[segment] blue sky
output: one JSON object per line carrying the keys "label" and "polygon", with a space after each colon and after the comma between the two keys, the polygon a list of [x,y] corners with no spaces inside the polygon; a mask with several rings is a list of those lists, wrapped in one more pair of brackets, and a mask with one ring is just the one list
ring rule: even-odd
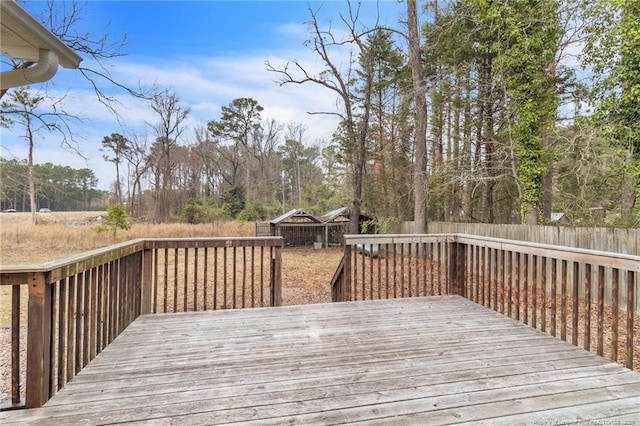
{"label": "blue sky", "polygon": [[[326,89],[313,85],[276,85],[277,75],[267,71],[265,60],[277,66],[294,59],[314,70],[321,69],[319,61],[304,43],[308,36],[304,23],[310,19],[308,7],[319,8],[321,2],[280,1],[90,1],[83,6],[81,28],[99,35],[108,34],[116,40],[126,33],[128,40],[123,52],[128,55],[109,62],[113,78],[133,86],[154,84],[173,91],[180,97],[182,105],[191,109],[188,126],[196,126],[219,117],[221,107],[240,97],[253,97],[264,107],[263,119],[273,118],[282,123],[299,122],[307,127],[307,143],[329,140],[337,122],[334,116],[307,115],[307,111],[336,111],[336,97]],[[82,118],[82,123],[75,128],[80,150],[86,160],[60,147],[60,137],[44,133],[36,142],[35,163],[51,162],[77,168],[88,167],[95,171],[101,189],[107,189],[115,177],[113,164],[103,161],[100,150],[102,138],[114,132],[130,135],[145,135],[153,141],[153,132],[150,125],[157,121],[148,105],[117,91],[111,92],[119,101],[118,109],[125,119],[121,124],[96,100],[92,90],[75,71],[61,69],[48,86],[49,91],[63,96],[66,109]],[[376,8],[380,9],[382,22],[395,27],[403,17],[405,5],[392,0],[379,2],[365,1],[363,7],[364,22],[372,26]],[[8,158],[26,158],[26,147],[18,132],[2,129],[1,157]],[[321,24],[326,26],[331,18],[337,29],[338,11],[346,12],[346,1],[326,1],[319,15]],[[35,15],[46,2],[31,2],[23,6]],[[91,66],[89,58],[85,58],[82,66]],[[182,143],[190,142],[188,131]]]}

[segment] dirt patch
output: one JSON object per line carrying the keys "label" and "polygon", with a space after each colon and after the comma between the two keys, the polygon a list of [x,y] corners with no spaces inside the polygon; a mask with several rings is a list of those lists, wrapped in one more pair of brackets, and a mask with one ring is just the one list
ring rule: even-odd
{"label": "dirt patch", "polygon": [[331,294],[330,281],[343,255],[343,249],[333,248],[318,250],[303,248],[288,248],[283,250],[282,261],[283,305],[290,305],[331,302]]}

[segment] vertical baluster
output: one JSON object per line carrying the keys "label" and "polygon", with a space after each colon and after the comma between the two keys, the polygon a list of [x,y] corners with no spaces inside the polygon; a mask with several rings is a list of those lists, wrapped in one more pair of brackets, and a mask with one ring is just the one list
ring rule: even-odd
{"label": "vertical baluster", "polygon": [[488,299],[486,292],[487,288],[486,287],[487,283],[486,282],[486,276],[488,264],[487,255],[487,248],[483,246],[484,247],[480,247],[480,292],[480,305],[486,306]]}
{"label": "vertical baluster", "polygon": [[362,295],[362,300],[366,300],[366,288],[367,286],[365,274],[365,270],[366,257],[365,252],[367,248],[365,243],[361,244],[362,250],[360,254],[361,258],[361,273]]}
{"label": "vertical baluster", "polygon": [[523,256],[522,272],[522,276],[521,280],[522,282],[523,314],[523,323],[529,324],[529,315],[528,317],[529,309],[529,287],[528,272],[529,255],[525,253]]}
{"label": "vertical baluster", "polygon": [[470,279],[470,283],[469,283],[471,299],[477,303],[480,303],[479,293],[480,283],[480,253],[479,255],[480,248],[476,245],[470,246],[471,252],[471,263],[470,268],[468,275]]}
{"label": "vertical baluster", "polygon": [[490,262],[489,285],[489,293],[491,300],[490,304],[496,312],[497,310],[497,296],[498,272],[497,268],[498,262],[498,253],[497,249],[491,249],[490,252],[491,264]]}
{"label": "vertical baluster", "polygon": [[255,307],[255,246],[252,246],[251,249],[251,270],[250,268],[251,274],[251,308]]}
{"label": "vertical baluster", "polygon": [[183,259],[183,283],[182,287],[183,291],[183,312],[188,312],[188,301],[189,289],[188,284],[189,258],[189,254],[190,248],[184,248],[183,251],[184,254]]}
{"label": "vertical baluster", "polygon": [[512,301],[513,293],[513,282],[512,278],[513,258],[513,252],[509,251],[506,252],[507,256],[505,264],[505,267],[507,271],[507,279],[506,283],[507,287],[507,315],[512,318],[512,311],[513,299]]}
{"label": "vertical baluster", "polygon": [[599,356],[603,356],[604,352],[603,342],[604,338],[604,308],[605,300],[604,302],[605,286],[604,282],[605,278],[605,270],[604,266],[598,266],[598,286],[597,307],[598,311],[597,330],[597,353]]}
{"label": "vertical baluster", "polygon": [[75,323],[76,307],[75,302],[76,298],[75,294],[76,292],[75,277],[73,275],[67,278],[68,287],[67,300],[67,319],[66,330],[67,334],[66,339],[66,382],[70,381],[73,377],[74,373],[74,350],[75,342],[74,338],[75,336],[74,327]]}
{"label": "vertical baluster", "polygon": [[436,295],[437,292],[436,292],[434,284],[435,273],[434,266],[434,243],[430,241],[429,246],[429,252],[428,256],[430,279],[430,295]]}
{"label": "vertical baluster", "polygon": [[626,359],[625,366],[630,369],[633,369],[634,351],[634,319],[635,297],[634,285],[635,279],[635,273],[632,271],[627,271],[627,295],[626,318]]}
{"label": "vertical baluster", "polygon": [[393,271],[392,275],[393,279],[393,297],[396,298],[397,296],[397,279],[396,281],[397,273],[396,267],[397,261],[397,244],[393,243]]}
{"label": "vertical baluster", "polygon": [[531,321],[532,321],[531,325],[533,328],[537,328],[537,296],[538,280],[537,282],[538,277],[537,272],[538,264],[537,259],[539,258],[535,255],[532,255],[532,268],[531,272],[532,276],[531,294],[532,304],[532,314]]}
{"label": "vertical baluster", "polygon": [[521,257],[519,252],[514,252],[513,255],[515,269],[514,274],[515,281],[514,290],[515,308],[514,306],[515,312],[515,319],[520,321],[520,289],[521,281],[520,272],[521,264],[520,266]]}
{"label": "vertical baluster", "polygon": [[66,338],[67,336],[65,324],[66,325],[68,296],[67,295],[67,278],[63,278],[59,283],[59,293],[58,298],[59,302],[58,311],[58,332],[57,369],[57,389],[60,390],[66,382],[65,377],[65,368]]}
{"label": "vertical baluster", "polygon": [[264,308],[264,254],[265,256],[264,250],[264,246],[261,246],[260,249],[260,306]]}
{"label": "vertical baluster", "polygon": [[618,358],[618,340],[619,310],[619,269],[613,267],[612,274],[612,314],[611,331],[612,335],[611,342],[611,350],[610,359],[617,362]]}
{"label": "vertical baluster", "polygon": [[499,285],[500,291],[499,289],[500,302],[499,300],[500,308],[500,312],[504,314],[506,311],[506,298],[505,294],[506,290],[506,255],[505,250],[501,249],[500,248],[499,253],[500,262],[499,260]]}
{"label": "vertical baluster", "polygon": [[74,355],[74,376],[80,371],[82,359],[81,358],[82,336],[82,324],[83,308],[82,297],[84,284],[83,275],[78,273],[76,276],[76,288],[75,301],[74,303],[76,308],[75,321]]}
{"label": "vertical baluster", "polygon": [[413,295],[412,284],[413,286],[412,279],[412,266],[411,268],[412,262],[412,243],[408,243],[408,297],[412,297]]}
{"label": "vertical baluster", "polygon": [[199,311],[198,304],[198,264],[199,264],[198,260],[199,254],[198,252],[199,250],[197,246],[194,249],[194,262],[193,295],[194,293],[193,300],[193,311]]}
{"label": "vertical baluster", "polygon": [[83,300],[83,327],[82,362],[82,369],[86,366],[90,360],[89,356],[90,340],[90,323],[92,314],[90,308],[90,301],[91,295],[90,290],[90,271],[88,270],[83,272],[84,277]]}
{"label": "vertical baluster", "polygon": [[572,312],[572,343],[574,346],[578,346],[578,339],[579,305],[579,262],[573,262],[573,279]]}
{"label": "vertical baluster", "polygon": [[427,289],[427,265],[428,257],[427,252],[428,248],[428,244],[426,242],[422,244],[422,252],[421,256],[422,264],[423,289],[423,296],[428,296],[429,294],[428,290]]}
{"label": "vertical baluster", "polygon": [[[378,257],[376,258],[377,274],[377,295],[378,299],[382,299],[382,269],[381,267],[382,263],[381,259],[382,253],[382,248],[380,244],[378,246]],[[385,256],[386,258],[386,254],[385,252]]]}
{"label": "vertical baluster", "polygon": [[21,286],[17,285],[12,285],[12,305],[11,309],[12,315],[11,324],[11,380],[12,386],[11,388],[12,404],[19,404],[21,399],[20,390],[20,374],[21,365],[20,358],[20,332],[21,302]]}
{"label": "vertical baluster", "polygon": [[352,258],[353,256],[353,270],[352,268],[354,281],[352,285],[353,285],[353,300],[358,300],[358,256],[359,258],[358,251],[358,247],[356,246]]}
{"label": "vertical baluster", "polygon": [[585,288],[584,305],[585,314],[584,319],[585,322],[584,327],[584,349],[590,352],[591,338],[591,316],[592,292],[591,286],[592,274],[591,263],[585,264],[584,288]]}
{"label": "vertical baluster", "polygon": [[[238,306],[236,305],[237,301],[237,247],[234,246],[232,249],[232,260],[233,258],[232,265],[232,295],[233,301],[232,306],[234,309]],[[272,302],[273,304],[273,299]]]}
{"label": "vertical baluster", "polygon": [[213,267],[214,271],[213,286],[213,309],[215,310],[219,307],[218,300],[218,283],[219,285],[218,278],[218,247],[214,247],[214,253],[213,255],[214,263]]}
{"label": "vertical baluster", "polygon": [[557,270],[558,266],[557,259],[553,258],[551,266],[551,335],[556,337],[557,319]]}
{"label": "vertical baluster", "polygon": [[[163,265],[164,269],[163,284],[163,313],[169,312],[168,311],[168,255],[168,248],[164,247]],[[156,251],[156,256],[158,256],[158,251]]]}
{"label": "vertical baluster", "polygon": [[400,273],[401,283],[400,281],[401,297],[404,298],[405,296],[405,290],[404,269],[405,258],[404,253],[404,244],[400,244]]}
{"label": "vertical baluster", "polygon": [[540,289],[541,295],[541,331],[546,333],[546,320],[547,316],[546,314],[547,308],[546,304],[547,290],[546,286],[547,276],[547,257],[542,255],[541,262],[541,285]]}
{"label": "vertical baluster", "polygon": [[179,259],[178,252],[178,248],[174,248],[173,253],[174,253],[173,258],[174,267],[173,284],[173,313],[177,312],[178,300],[178,265]]}
{"label": "vertical baluster", "polygon": [[389,299],[390,292],[389,285],[389,255],[390,251],[389,249],[389,245],[388,242],[385,246],[385,287],[386,299]]}
{"label": "vertical baluster", "polygon": [[227,264],[228,248],[224,246],[223,251],[223,308],[226,309],[227,307],[227,295],[228,280],[227,276],[228,270]]}
{"label": "vertical baluster", "polygon": [[242,302],[241,304],[242,308],[246,308],[246,281],[247,261],[246,246],[242,246],[242,260],[243,258],[242,265],[243,269],[242,274],[242,287],[241,292]]}
{"label": "vertical baluster", "polygon": [[208,309],[208,297],[209,275],[208,267],[209,263],[209,247],[205,245],[203,252],[203,308],[206,312]]}
{"label": "vertical baluster", "polygon": [[438,267],[438,276],[437,274],[438,279],[436,281],[436,285],[438,288],[438,295],[442,295],[442,264],[441,266],[442,260],[442,243],[439,242],[441,241],[436,241],[436,264]]}
{"label": "vertical baluster", "polygon": [[562,260],[561,289],[561,339],[566,342],[567,326],[567,292],[568,270],[568,264],[566,260]]}
{"label": "vertical baluster", "polygon": [[59,316],[59,311],[60,307],[57,302],[57,298],[59,291],[59,281],[48,284],[51,288],[48,294],[49,299],[48,303],[50,307],[50,317],[48,320],[50,324],[49,331],[49,346],[48,351],[49,355],[48,376],[48,397],[51,398],[55,393],[57,389],[55,384],[57,377],[57,356],[56,352],[57,346],[56,330],[57,320]]}

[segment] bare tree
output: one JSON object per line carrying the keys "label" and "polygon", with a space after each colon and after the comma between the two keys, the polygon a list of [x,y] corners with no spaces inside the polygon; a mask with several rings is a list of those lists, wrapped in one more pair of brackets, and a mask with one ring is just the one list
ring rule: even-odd
{"label": "bare tree", "polygon": [[[307,42],[324,63],[324,70],[316,74],[309,71],[304,65],[297,61],[290,61],[282,68],[278,68],[267,62],[267,69],[280,75],[279,85],[312,83],[319,85],[335,93],[341,102],[343,112],[308,112],[312,114],[325,114],[336,115],[341,118],[346,140],[350,147],[351,163],[353,169],[352,192],[352,207],[349,233],[360,233],[359,220],[362,202],[363,173],[366,160],[366,141],[368,132],[371,107],[372,85],[371,61],[366,53],[365,36],[377,29],[360,28],[360,4],[354,6],[348,1],[348,13],[339,15],[340,20],[347,30],[347,34],[344,39],[337,39],[331,27],[326,30],[322,29],[318,20],[319,10],[308,9],[312,19],[308,24],[311,30],[311,39]],[[355,49],[360,56],[361,71],[365,81],[355,79],[354,73],[358,56],[352,52],[345,70],[332,55],[331,48],[343,48],[347,46]],[[359,88],[354,82],[360,82]]]}
{"label": "bare tree", "polygon": [[154,220],[159,223],[165,222],[169,219],[170,207],[170,202],[169,195],[172,179],[172,171],[173,165],[171,157],[171,153],[184,130],[183,124],[191,109],[180,106],[180,98],[174,93],[163,92],[154,96],[151,101],[151,107],[158,117],[159,121],[155,127],[157,137],[155,145],[157,167],[156,168],[157,175],[156,184],[156,202],[154,210]]}
{"label": "bare tree", "polygon": [[141,183],[142,177],[148,169],[149,165],[147,161],[148,157],[148,142],[146,136],[141,136],[135,135],[127,139],[129,143],[128,149],[121,154],[127,160],[128,176],[128,201],[129,211],[131,215],[136,216],[140,215],[141,211],[141,207],[139,199],[142,193],[142,187]]}
{"label": "bare tree", "polygon": [[32,223],[36,224],[36,213],[37,209],[35,187],[35,179],[33,169],[33,157],[36,135],[43,131],[55,132],[61,135],[64,141],[68,130],[68,121],[75,118],[62,111],[57,111],[55,101],[53,112],[44,112],[39,109],[40,104],[45,100],[45,96],[38,94],[34,95],[25,87],[20,87],[10,93],[8,99],[0,103],[1,112],[0,119],[0,127],[11,127],[15,125],[21,126],[24,131],[23,137],[28,143],[28,179],[30,199],[30,208],[32,215]]}

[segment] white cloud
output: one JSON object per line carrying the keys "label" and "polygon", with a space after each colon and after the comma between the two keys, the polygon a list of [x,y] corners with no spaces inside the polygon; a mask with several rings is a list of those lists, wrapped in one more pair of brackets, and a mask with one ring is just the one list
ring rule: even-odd
{"label": "white cloud", "polygon": [[[337,116],[309,115],[308,112],[336,112],[336,98],[333,92],[312,83],[300,85],[289,84],[281,86],[276,83],[279,75],[268,71],[264,61],[269,60],[275,67],[282,66],[290,59],[295,59],[308,66],[311,72],[320,72],[321,66],[311,52],[302,50],[250,56],[166,59],[162,61],[141,63],[129,60],[117,62],[111,70],[113,78],[129,85],[137,86],[139,82],[169,89],[180,97],[182,105],[191,109],[189,126],[219,118],[222,105],[226,107],[234,98],[249,97],[256,99],[264,108],[263,119],[274,119],[282,123],[299,122],[307,127],[308,143],[330,139],[338,121]],[[82,122],[74,127],[74,138],[79,141],[79,149],[89,162],[61,147],[57,135],[45,135],[45,140],[37,144],[35,159],[37,163],[47,162],[79,168],[89,167],[95,172],[101,189],[108,189],[114,179],[113,164],[102,160],[101,143],[103,137],[112,133],[150,133],[148,123],[155,123],[157,119],[147,103],[121,92],[113,95],[117,102],[116,107],[123,120],[120,124],[105,106],[99,103],[92,89],[72,89],[65,93],[59,89],[69,82],[61,79],[57,84],[49,86],[57,96],[65,94],[65,110],[82,118]],[[2,156],[9,158],[26,158],[26,145],[16,135],[2,128]],[[73,83],[78,86],[82,81],[73,76]],[[189,134],[185,134],[185,140],[191,140]]]}

